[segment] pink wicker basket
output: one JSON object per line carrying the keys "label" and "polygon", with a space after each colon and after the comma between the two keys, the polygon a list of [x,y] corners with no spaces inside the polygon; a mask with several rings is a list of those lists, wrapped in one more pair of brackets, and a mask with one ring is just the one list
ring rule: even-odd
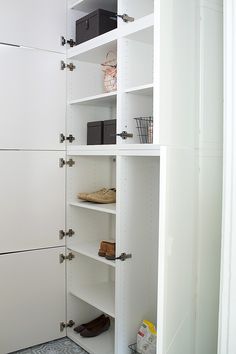
{"label": "pink wicker basket", "polygon": [[104,88],[105,92],[109,92],[116,91],[117,89],[117,58],[115,53],[111,51],[109,52],[108,52],[106,56],[106,60],[100,65],[102,65],[102,69],[104,73]]}

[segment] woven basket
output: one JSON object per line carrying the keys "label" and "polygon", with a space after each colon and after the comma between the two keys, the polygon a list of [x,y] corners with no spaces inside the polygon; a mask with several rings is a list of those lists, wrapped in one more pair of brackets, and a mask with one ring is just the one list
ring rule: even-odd
{"label": "woven basket", "polygon": [[108,52],[106,56],[106,60],[100,65],[102,65],[102,69],[104,73],[104,88],[105,92],[109,92],[116,91],[117,89],[117,58],[115,53],[111,51],[109,52]]}

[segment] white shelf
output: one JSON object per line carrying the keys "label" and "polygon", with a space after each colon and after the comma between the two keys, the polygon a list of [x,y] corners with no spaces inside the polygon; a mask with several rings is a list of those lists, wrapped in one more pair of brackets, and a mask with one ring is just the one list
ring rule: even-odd
{"label": "white shelf", "polygon": [[93,63],[101,64],[105,59],[106,54],[110,51],[116,52],[117,48],[117,39],[118,33],[117,28],[113,30],[108,32],[104,34],[87,41],[68,50],[68,56],[67,54],[68,59],[73,59]]}
{"label": "white shelf", "polygon": [[89,353],[92,354],[114,354],[114,326],[112,322],[111,321],[111,326],[108,331],[107,331],[96,337],[88,338],[84,338],[78,334],[70,328],[68,330],[68,337],[78,344],[79,345]]}
{"label": "white shelf", "polygon": [[[119,155],[123,156],[127,155],[128,156],[160,156],[161,152],[161,148],[160,145],[154,144],[122,144],[118,145],[75,145],[68,148],[67,156],[119,156]],[[100,204],[95,204],[83,202],[80,203],[69,203],[72,205],[92,209],[95,205],[97,211],[97,207],[104,206]],[[105,204],[106,208],[112,206],[111,209],[116,208],[111,204]],[[80,204],[85,203],[84,206]],[[103,211],[102,209],[98,211]]]}
{"label": "white shelf", "polygon": [[98,9],[99,8],[104,9],[110,11],[116,12],[117,10],[117,0],[108,0],[110,1],[104,0],[77,0],[79,1],[74,1],[69,5],[69,9],[71,9],[83,12],[87,12],[89,13]]}
{"label": "white shelf", "polygon": [[153,89],[154,85],[152,84],[145,84],[147,85],[142,85],[134,87],[129,88],[125,90],[125,93],[129,93],[139,95],[148,96],[152,96],[153,94]]}
{"label": "white shelf", "polygon": [[82,243],[78,246],[68,246],[69,249],[79,254],[81,254],[95,260],[105,264],[109,266],[115,267],[116,266],[116,262],[114,261],[110,261],[103,257],[98,256],[98,252],[100,245],[101,240],[97,240],[97,241],[90,242],[86,242]]}
{"label": "white shelf", "polygon": [[117,146],[115,145],[76,145],[72,146],[68,146],[67,149],[67,155],[70,156],[97,156],[95,155],[102,156],[115,156],[117,153]]}
{"label": "white shelf", "polygon": [[72,287],[68,290],[72,295],[95,307],[108,315],[115,318],[115,282],[102,282],[104,283],[81,284],[80,288],[74,289]]}
{"label": "white shelf", "polygon": [[148,15],[143,17],[131,23],[130,22],[128,26],[124,26],[122,29],[122,37],[126,37],[133,40],[151,44],[153,44],[154,36],[154,14],[150,14]]}
{"label": "white shelf", "polygon": [[76,100],[72,100],[68,102],[69,105],[73,105],[78,104],[83,105],[102,106],[106,106],[115,104],[116,100],[117,93],[116,91],[112,91],[114,92],[100,94],[98,95],[81,98]]}
{"label": "white shelf", "polygon": [[112,214],[116,214],[116,205],[115,203],[107,204],[99,204],[88,202],[83,201],[81,202],[70,202],[69,205],[82,208],[99,211],[100,212]]}

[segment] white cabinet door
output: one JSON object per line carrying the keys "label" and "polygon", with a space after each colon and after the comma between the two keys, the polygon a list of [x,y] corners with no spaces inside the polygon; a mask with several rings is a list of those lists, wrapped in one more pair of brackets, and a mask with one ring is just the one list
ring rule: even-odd
{"label": "white cabinet door", "polygon": [[66,36],[66,0],[10,0],[1,0],[0,5],[0,42],[30,47],[43,49],[60,52],[64,52],[64,47],[61,46],[60,37],[62,36]]}
{"label": "white cabinet door", "polygon": [[60,144],[59,139],[60,133],[65,133],[66,95],[66,71],[60,70],[60,63],[64,56],[63,54],[51,53],[44,51],[0,45],[0,76],[1,80],[0,93],[0,149],[16,148],[21,149],[63,149],[65,144]]}
{"label": "white cabinet door", "polygon": [[195,151],[188,149],[178,149],[163,148],[161,152],[160,183],[160,216],[159,237],[158,288],[158,314],[157,319],[158,341],[158,354],[189,354],[195,352],[195,325],[196,303],[196,266],[197,244],[196,239],[197,235],[196,204],[197,187],[196,176]]}
{"label": "white cabinet door", "polygon": [[65,332],[60,332],[60,322],[65,322],[65,264],[59,264],[59,255],[64,252],[64,247],[44,250],[37,250],[26,252],[22,252],[11,254],[0,255],[1,300],[0,305],[1,320],[0,327],[0,353],[4,354],[41,343],[65,336]]}
{"label": "white cabinet door", "polygon": [[128,345],[136,342],[137,332],[144,318],[156,324],[157,302],[158,226],[159,202],[159,165],[160,161],[158,156],[152,157],[131,157],[125,157],[117,158],[118,177],[117,186],[117,256],[124,252],[128,254],[132,254],[132,258],[125,261],[116,261],[116,347],[115,354],[131,354]]}
{"label": "white cabinet door", "polygon": [[63,240],[59,240],[59,229],[65,229],[65,168],[59,168],[59,158],[64,157],[64,152],[24,151],[0,151],[0,163],[1,167],[0,180],[0,208],[1,222],[0,245],[0,253],[57,246],[61,246],[64,244]]}

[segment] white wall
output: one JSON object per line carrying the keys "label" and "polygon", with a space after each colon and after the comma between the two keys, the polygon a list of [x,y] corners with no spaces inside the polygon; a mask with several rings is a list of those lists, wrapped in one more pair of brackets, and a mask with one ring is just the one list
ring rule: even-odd
{"label": "white wall", "polygon": [[236,137],[235,114],[236,102],[236,93],[235,89],[236,77],[235,65],[236,61],[236,7],[235,0],[225,0],[225,86],[225,108],[224,131],[224,175],[223,182],[224,186],[223,197],[223,217],[222,240],[222,257],[221,280],[220,306],[219,329],[219,339],[218,354],[232,354],[236,353],[236,259],[236,239],[235,235],[236,227]]}

